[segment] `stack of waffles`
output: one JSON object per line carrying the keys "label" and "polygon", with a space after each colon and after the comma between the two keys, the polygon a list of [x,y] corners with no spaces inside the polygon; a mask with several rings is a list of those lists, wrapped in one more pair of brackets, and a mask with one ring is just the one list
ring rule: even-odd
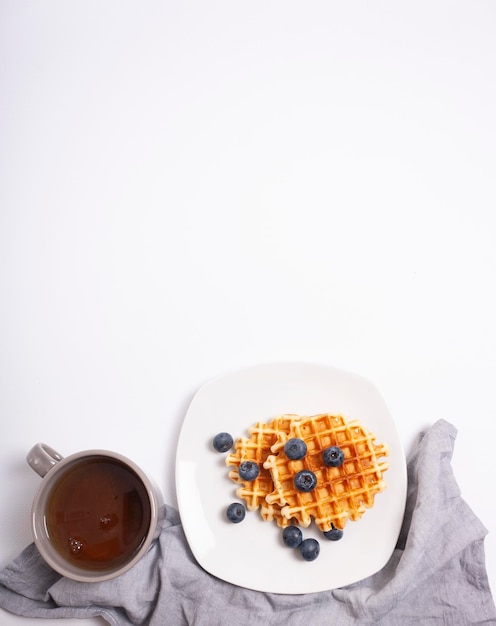
{"label": "stack of waffles", "polygon": [[[234,451],[226,459],[226,464],[230,467],[229,476],[238,486],[236,494],[245,501],[248,509],[252,511],[258,510],[262,518],[267,521],[275,520],[281,528],[294,524],[307,528],[313,520],[321,531],[326,532],[333,528],[343,529],[348,520],[355,521],[361,518],[365,511],[373,506],[375,496],[386,488],[383,475],[390,465],[382,459],[389,454],[387,444],[375,444],[375,435],[362,426],[358,420],[348,421],[341,415],[320,414],[307,417],[289,414],[277,417],[268,422],[257,422],[248,430],[249,438],[241,437],[235,443]],[[315,474],[317,481],[316,487],[307,493],[295,488],[294,476],[303,470],[309,470]],[[303,458],[296,460],[289,459],[284,452],[285,443],[294,438],[305,441],[307,452]],[[323,451],[330,446],[339,447],[344,454],[344,462],[338,467],[328,467],[323,460]],[[252,481],[243,480],[239,474],[239,466],[245,461],[255,462],[259,468],[259,475]]]}

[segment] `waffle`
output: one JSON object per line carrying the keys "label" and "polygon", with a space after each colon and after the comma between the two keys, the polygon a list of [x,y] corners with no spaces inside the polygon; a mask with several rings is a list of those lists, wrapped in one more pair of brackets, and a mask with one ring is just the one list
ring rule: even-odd
{"label": "waffle", "polygon": [[[348,520],[356,521],[361,518],[365,511],[373,506],[375,496],[386,488],[382,473],[388,469],[388,462],[378,460],[388,454],[388,448],[386,444],[376,445],[374,435],[361,426],[357,420],[348,422],[340,415],[321,414],[292,421],[289,432],[282,431],[279,435],[263,465],[264,469],[270,473],[274,488],[265,498],[268,506],[279,507],[283,520],[294,520],[303,527],[309,526],[313,519],[319,529],[325,532],[334,527],[342,530]],[[307,453],[302,460],[289,460],[283,450],[285,442],[292,437],[300,438],[307,444]],[[295,488],[293,478],[300,470],[310,470],[317,476],[317,486],[311,492],[301,492]],[[338,467],[327,467],[322,460],[322,451],[329,446],[338,446],[344,453],[344,463]]]}
{"label": "waffle", "polygon": [[[265,521],[275,520],[279,526],[286,527],[290,522],[290,518],[282,516],[281,507],[266,501],[266,496],[273,491],[274,485],[270,471],[264,468],[264,464],[267,458],[272,451],[272,446],[279,441],[280,436],[290,432],[292,425],[301,418],[295,415],[282,415],[267,423],[259,421],[248,430],[249,438],[241,437],[235,443],[235,451],[226,457],[226,465],[234,467],[227,473],[233,481],[240,485],[236,491],[237,496],[245,500],[248,510],[255,511],[259,509],[260,514]],[[238,471],[241,463],[248,460],[253,461],[259,466],[260,472],[256,479],[252,481],[246,481],[241,478]]]}

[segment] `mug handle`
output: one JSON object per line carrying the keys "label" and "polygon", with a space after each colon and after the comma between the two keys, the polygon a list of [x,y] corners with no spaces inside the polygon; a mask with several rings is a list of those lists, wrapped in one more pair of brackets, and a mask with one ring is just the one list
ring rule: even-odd
{"label": "mug handle", "polygon": [[37,442],[29,452],[26,457],[27,462],[32,469],[42,477],[44,477],[50,469],[64,458],[55,450],[46,444]]}

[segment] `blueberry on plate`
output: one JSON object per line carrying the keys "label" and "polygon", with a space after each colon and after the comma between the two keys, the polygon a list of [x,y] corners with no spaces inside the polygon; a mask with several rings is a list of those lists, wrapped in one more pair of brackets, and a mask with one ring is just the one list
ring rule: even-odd
{"label": "blueberry on plate", "polygon": [[307,561],[312,561],[316,559],[319,555],[320,551],[320,544],[316,539],[312,538],[304,539],[299,546],[299,548],[302,558]]}
{"label": "blueberry on plate", "polygon": [[216,451],[221,452],[226,452],[232,448],[233,442],[233,438],[229,433],[225,432],[220,432],[214,437],[213,442],[213,446]]}
{"label": "blueberry on plate", "polygon": [[333,526],[330,530],[323,533],[326,538],[332,541],[336,541],[340,540],[343,536],[343,530],[337,528]]}
{"label": "blueberry on plate", "polygon": [[298,460],[303,458],[306,454],[307,450],[307,446],[305,442],[301,439],[297,438],[290,438],[286,443],[284,447],[284,451],[288,459],[293,460]]}
{"label": "blueberry on plate", "polygon": [[245,461],[240,464],[238,471],[239,477],[244,480],[248,481],[252,481],[256,479],[260,471],[258,465],[253,461]]}
{"label": "blueberry on plate", "polygon": [[344,460],[344,453],[339,447],[335,446],[330,446],[323,451],[323,460],[325,465],[329,467],[337,467],[341,466]]}
{"label": "blueberry on plate", "polygon": [[302,470],[294,476],[294,484],[296,488],[300,491],[305,492],[310,492],[316,487],[317,481],[316,475],[312,471],[308,470]]}
{"label": "blueberry on plate", "polygon": [[289,526],[284,529],[282,533],[283,541],[285,545],[291,548],[296,548],[301,544],[302,540],[302,532],[300,528],[296,526]]}
{"label": "blueberry on plate", "polygon": [[226,513],[227,519],[233,523],[237,523],[241,522],[245,518],[246,512],[244,505],[240,503],[234,502],[227,507]]}

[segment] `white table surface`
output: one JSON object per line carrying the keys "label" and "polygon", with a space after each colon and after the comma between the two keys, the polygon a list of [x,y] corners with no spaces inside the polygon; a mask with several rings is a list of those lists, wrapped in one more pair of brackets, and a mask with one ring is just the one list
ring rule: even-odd
{"label": "white table surface", "polygon": [[[29,508],[39,480],[23,460],[32,443],[44,440],[65,455],[82,448],[111,448],[133,458],[160,484],[167,502],[175,505],[174,454],[181,422],[195,390],[212,377],[248,365],[288,360],[323,363],[354,371],[372,380],[384,395],[408,452],[421,429],[444,417],[459,430],[453,465],[463,496],[490,531],[486,541],[487,569],[493,590],[496,586],[496,521],[493,501],[496,423],[495,183],[496,149],[496,6],[491,2],[294,2],[220,2],[5,0],[0,4],[0,419],[0,566],[6,565],[30,541]],[[2,626],[33,623],[1,611]]]}

